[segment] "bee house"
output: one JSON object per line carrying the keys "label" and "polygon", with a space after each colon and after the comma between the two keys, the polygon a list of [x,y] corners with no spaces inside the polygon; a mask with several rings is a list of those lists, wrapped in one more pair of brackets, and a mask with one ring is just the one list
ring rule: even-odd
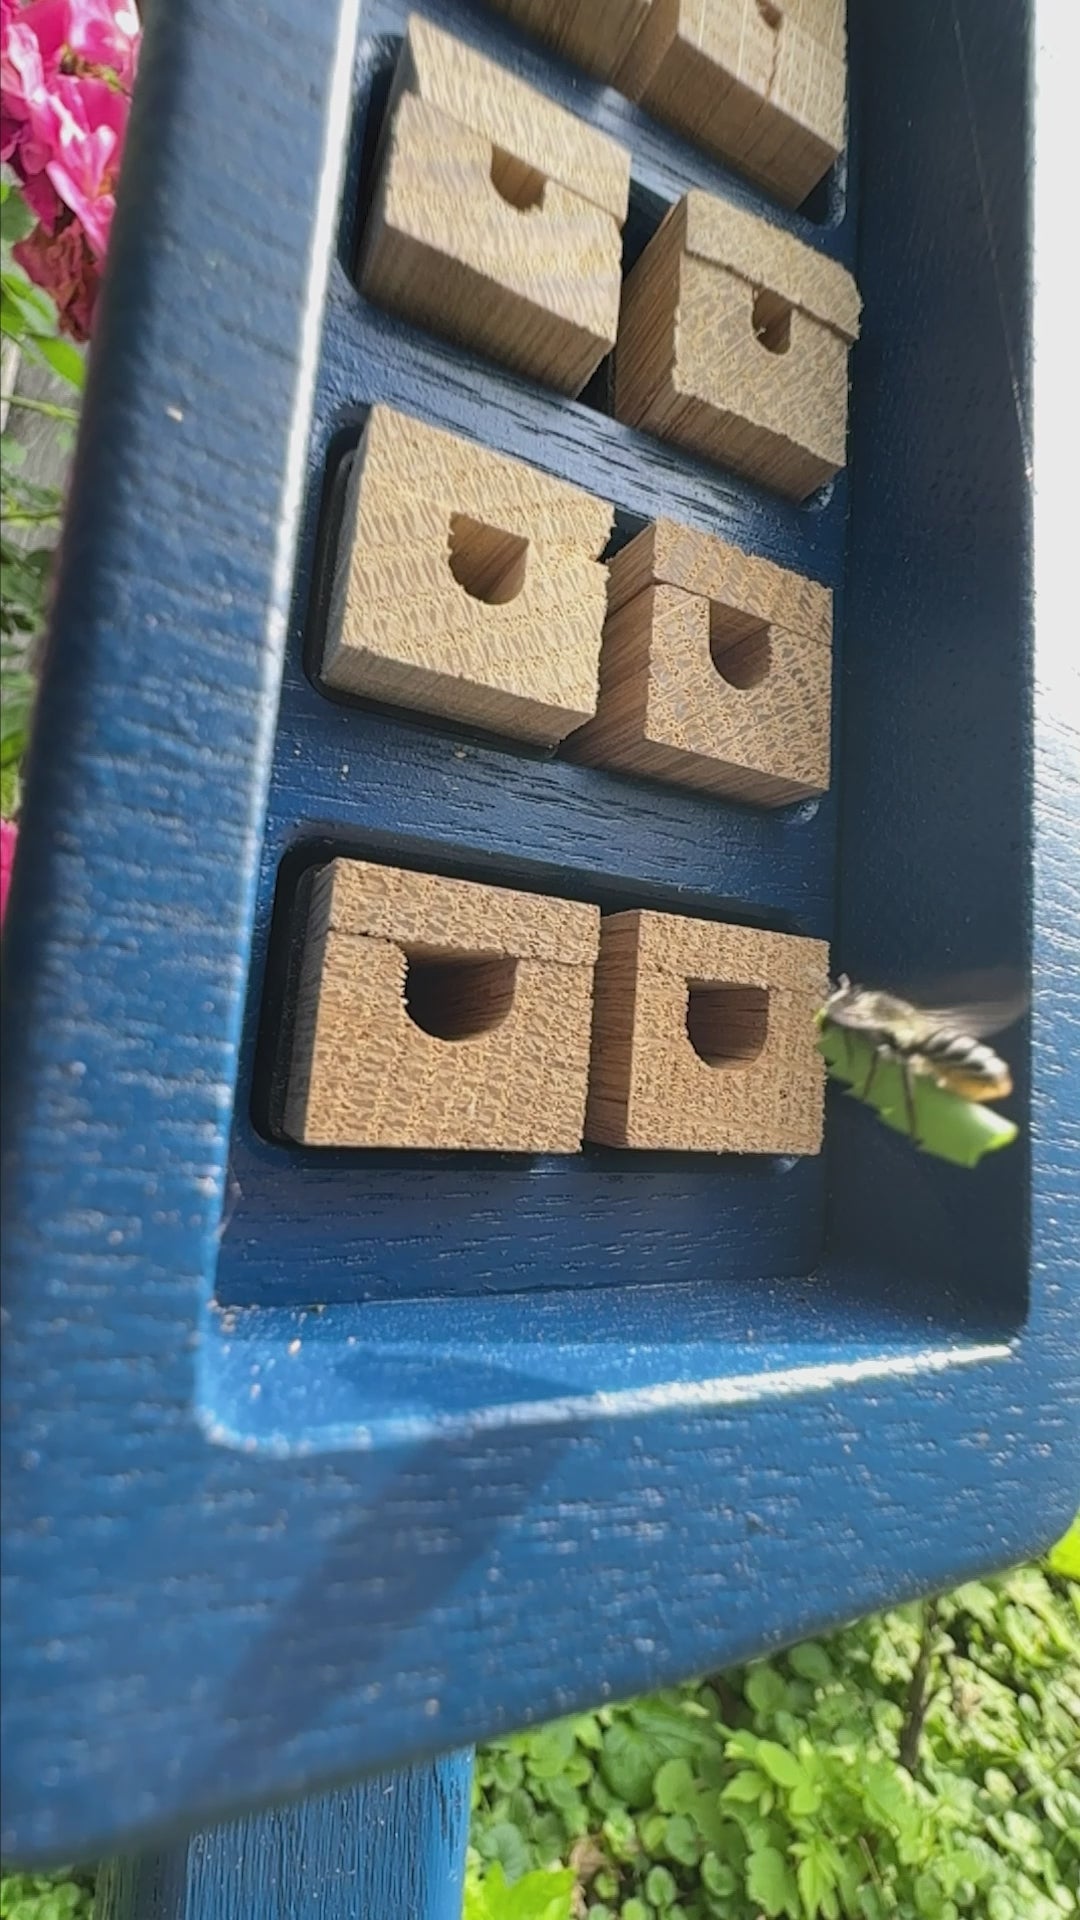
{"label": "bee house", "polygon": [[854,281],[845,268],[771,223],[699,190],[692,190],[671,210],[626,281],[616,359],[615,410],[618,417],[799,501],[831,478],[845,463],[849,346],[857,338],[860,302]]}
{"label": "bee house", "polygon": [[631,911],[603,918],[597,974],[586,1138],[613,1146],[691,1151],[806,1155],[820,1152],[823,1125],[824,1063],[815,1046],[815,1014],[829,962],[825,941],[644,911]]}
{"label": "bee house", "polygon": [[[1080,948],[1076,811],[1065,804],[1074,677],[1070,382],[1076,362],[1067,222],[1077,109],[1071,9],[1011,0],[853,4],[847,49],[837,0],[165,0],[141,7],[142,41],[57,567],[3,932],[3,1857],[31,1873],[62,1860],[102,1861],[97,1905],[120,1920],[462,1920],[473,1743],[602,1711],[1036,1557],[1070,1524],[1080,1485],[1080,1183],[1067,1170],[1080,1122],[1074,959]],[[650,1855],[596,1875],[576,1848],[577,1905],[674,1914]],[[982,971],[1015,980],[1036,1012],[996,1053],[931,1004],[1001,997]],[[833,150],[842,60],[853,137],[808,209],[785,207]],[[889,1904],[868,1849],[852,1848],[848,1914]],[[697,1688],[702,1734],[722,1752],[729,1712]],[[64,99],[102,82],[61,59]],[[713,1897],[675,1863],[687,1914]]]}
{"label": "bee house", "polygon": [[573,1152],[580,1148],[587,1082],[592,983],[599,915],[587,906],[340,858],[315,872],[311,885],[285,1110],[285,1132],[304,1145],[497,1149],[527,1152]]}
{"label": "bee house", "polygon": [[466,347],[473,348],[565,394],[577,394],[615,342],[620,298],[621,231],[629,202],[629,152],[511,75],[415,15],[410,18],[397,70],[374,201],[362,250],[359,281],[366,297]]}
{"label": "bee house", "polygon": [[775,807],[824,791],[829,784],[832,596],[826,588],[708,534],[661,520],[643,531],[615,556],[609,567],[609,603],[604,635],[597,715],[572,738],[574,757],[712,793]]}
{"label": "bee house", "polygon": [[447,717],[550,746],[594,712],[607,582],[599,558],[613,523],[610,505],[528,466],[378,405],[371,410],[351,471],[322,666],[322,678],[331,687]]}
{"label": "bee house", "polygon": [[846,90],[844,0],[709,0],[655,0],[617,69],[614,83],[665,123],[762,184],[789,205],[797,205],[823,177],[843,146]]}

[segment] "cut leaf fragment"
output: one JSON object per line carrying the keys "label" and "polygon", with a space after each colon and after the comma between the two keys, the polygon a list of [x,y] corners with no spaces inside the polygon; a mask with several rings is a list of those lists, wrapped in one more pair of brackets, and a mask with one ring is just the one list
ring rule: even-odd
{"label": "cut leaf fragment", "polygon": [[[963,1099],[939,1087],[927,1076],[912,1075],[911,1086],[917,1148],[959,1166],[974,1167],[985,1154],[1007,1146],[1017,1139],[1018,1127],[987,1105]],[[911,1129],[903,1068],[895,1061],[875,1058],[874,1043],[860,1033],[822,1026],[819,1016],[818,1048],[825,1059],[831,1076],[847,1086],[848,1092],[873,1108],[887,1127],[910,1137]]]}

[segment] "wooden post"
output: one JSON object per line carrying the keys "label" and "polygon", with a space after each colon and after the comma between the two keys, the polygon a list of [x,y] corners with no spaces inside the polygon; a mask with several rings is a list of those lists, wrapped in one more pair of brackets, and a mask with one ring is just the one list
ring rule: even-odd
{"label": "wooden post", "polygon": [[460,1920],[469,1811],[472,1753],[464,1750],[433,1763],[370,1778],[365,1782],[205,1831],[162,1851],[112,1863],[101,1875],[95,1909],[96,1920],[242,1920]]}

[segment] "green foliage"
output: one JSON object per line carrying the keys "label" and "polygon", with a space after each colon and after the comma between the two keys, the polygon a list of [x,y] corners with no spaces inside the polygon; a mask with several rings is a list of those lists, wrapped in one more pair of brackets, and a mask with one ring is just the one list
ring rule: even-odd
{"label": "green foliage", "polygon": [[[45,628],[53,554],[51,543],[26,546],[16,531],[34,527],[54,535],[60,520],[62,501],[59,488],[35,486],[21,477],[24,449],[9,431],[0,438],[0,756],[0,815],[10,819],[19,806],[19,774],[28,740],[35,684],[29,668],[30,651]],[[83,359],[70,341],[59,338],[53,303],[30,282],[11,256],[11,246],[27,231],[33,220],[11,181],[0,181],[0,333],[17,344],[21,353],[46,366],[75,387],[82,387]],[[11,403],[58,420],[57,431],[69,436],[74,410],[16,396]]]}
{"label": "green foliage", "polygon": [[463,1920],[572,1920],[572,1903],[577,1874],[571,1869],[528,1871],[512,1883],[508,1882],[500,1865],[495,1862],[481,1878],[474,1863],[470,1863],[466,1879]]}
{"label": "green foliage", "polygon": [[[474,1788],[474,1873],[496,1861],[512,1892],[520,1877],[572,1865],[578,1888],[573,1912],[593,1920],[936,1920],[1066,1920],[1080,1909],[1080,1591],[1029,1568],[992,1583],[971,1582],[934,1606],[895,1610],[837,1635],[709,1681],[516,1735],[479,1751]],[[925,1673],[913,1722],[912,1680],[922,1650]],[[488,1910],[477,1906],[466,1920],[488,1920]]]}
{"label": "green foliage", "polygon": [[10,248],[28,233],[35,222],[14,180],[0,180],[0,334],[15,341],[23,351],[76,388],[83,386],[84,360],[71,341],[60,337],[55,306],[42,290],[34,286],[12,256]]}
{"label": "green foliage", "polygon": [[36,684],[27,666],[29,649],[44,628],[53,552],[47,547],[28,549],[8,538],[10,528],[20,525],[56,525],[61,501],[56,490],[32,486],[20,477],[23,448],[6,435],[0,441],[0,645],[0,815],[8,819],[18,811],[19,771],[26,749]]}
{"label": "green foliage", "polygon": [[[919,1149],[960,1166],[973,1167],[987,1153],[1009,1145],[1017,1138],[1017,1127],[985,1104],[969,1101],[944,1090],[924,1075],[912,1078],[912,1103]],[[817,1044],[832,1077],[846,1084],[852,1097],[865,1098],[885,1125],[910,1137],[911,1130],[903,1072],[899,1064],[887,1060],[875,1061],[874,1047],[864,1035],[832,1028],[820,1031]],[[869,1085],[869,1093],[864,1096],[861,1090]]]}
{"label": "green foliage", "polygon": [[93,1882],[90,1876],[63,1873],[53,1876],[17,1874],[0,1878],[0,1920],[91,1920],[93,1905]]}

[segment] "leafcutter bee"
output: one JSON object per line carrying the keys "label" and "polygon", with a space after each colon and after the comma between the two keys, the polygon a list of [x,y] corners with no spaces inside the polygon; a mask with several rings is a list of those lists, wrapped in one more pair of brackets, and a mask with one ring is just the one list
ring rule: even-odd
{"label": "leafcutter bee", "polygon": [[890,1061],[901,1069],[910,1136],[917,1141],[914,1090],[917,1078],[930,1078],[938,1087],[970,1102],[993,1102],[1006,1098],[1012,1091],[1011,1069],[984,1040],[1010,1027],[1024,1009],[1024,996],[1015,991],[999,999],[935,1007],[920,1006],[894,995],[854,985],[843,975],[830,991],[821,1013],[822,1027],[838,1029],[842,1034],[860,1034],[875,1049],[864,1085],[856,1090],[861,1099],[868,1098],[879,1064]]}

